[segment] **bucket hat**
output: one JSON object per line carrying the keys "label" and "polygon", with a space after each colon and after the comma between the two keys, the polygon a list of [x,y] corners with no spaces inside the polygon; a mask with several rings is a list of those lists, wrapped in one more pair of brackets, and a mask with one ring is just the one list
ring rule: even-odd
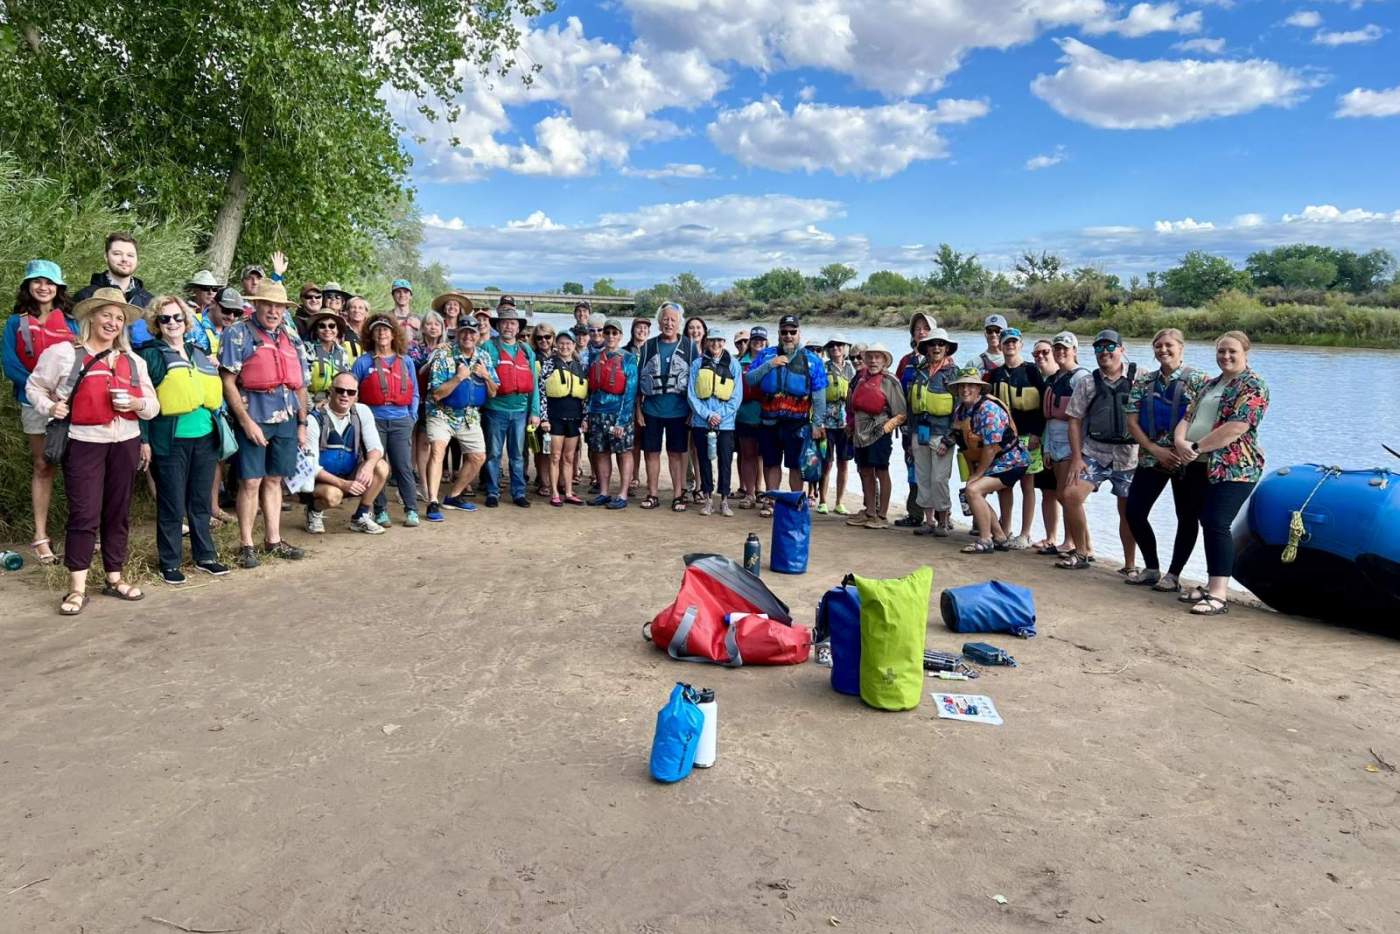
{"label": "bucket hat", "polygon": [[329,319],[334,321],[338,326],[340,335],[344,336],[350,333],[350,327],[341,315],[332,311],[322,310],[311,316],[307,324],[307,329],[314,339],[316,329],[320,321]]}
{"label": "bucket hat", "polygon": [[208,270],[200,270],[186,283],[186,287],[197,287],[217,290],[224,285],[218,281],[212,272]]}
{"label": "bucket hat", "polygon": [[825,341],[823,348],[836,344],[841,344],[849,347],[851,342],[842,332],[838,332]]}
{"label": "bucket hat", "polygon": [[971,385],[976,385],[983,388],[989,388],[990,384],[983,380],[979,371],[975,366],[971,366],[959,371],[958,377],[946,383],[948,386]]}
{"label": "bucket hat", "polygon": [[50,260],[37,259],[27,261],[22,282],[37,278],[44,278],[50,280],[56,286],[66,286],[59,265]]}
{"label": "bucket hat", "polygon": [[948,345],[947,353],[950,355],[956,352],[958,348],[958,343],[950,338],[946,330],[942,328],[933,328],[926,337],[919,341],[918,349],[922,351],[925,346],[936,341],[940,341]]}
{"label": "bucket hat", "polygon": [[127,302],[123,291],[110,287],[104,287],[96,290],[89,298],[77,303],[71,312],[75,320],[82,320],[90,316],[102,308],[112,305],[119,306],[123,311],[125,322],[129,324],[134,318],[141,318],[143,310]]}
{"label": "bucket hat", "polygon": [[894,357],[890,350],[882,343],[877,342],[865,348],[863,352],[863,359],[867,359],[873,354],[882,354],[887,359],[883,367],[888,370],[894,363]]}
{"label": "bucket hat", "polygon": [[332,281],[328,281],[321,289],[323,297],[328,297],[334,294],[342,297],[342,299],[347,300],[351,297],[351,293],[347,292],[338,282]]}

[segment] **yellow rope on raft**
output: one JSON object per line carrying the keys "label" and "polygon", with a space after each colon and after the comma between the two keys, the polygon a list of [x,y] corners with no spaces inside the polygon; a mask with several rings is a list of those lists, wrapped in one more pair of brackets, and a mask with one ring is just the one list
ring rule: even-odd
{"label": "yellow rope on raft", "polygon": [[1307,533],[1303,518],[1304,512],[1313,497],[1327,480],[1334,476],[1339,476],[1342,472],[1340,467],[1327,467],[1318,482],[1299,508],[1291,514],[1288,541],[1281,554],[1281,563],[1292,563],[1296,560],[1299,547]]}

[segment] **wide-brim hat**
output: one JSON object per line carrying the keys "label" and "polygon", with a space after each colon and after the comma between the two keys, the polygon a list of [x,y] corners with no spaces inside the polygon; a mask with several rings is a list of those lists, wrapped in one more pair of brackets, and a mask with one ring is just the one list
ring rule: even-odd
{"label": "wide-brim hat", "polygon": [[474,306],[470,298],[461,292],[449,291],[434,298],[431,303],[432,310],[441,313],[447,302],[451,300],[457,300],[464,314],[469,314],[474,311]]}
{"label": "wide-brim hat", "polygon": [[142,309],[127,302],[124,294],[121,290],[110,287],[96,289],[91,297],[77,303],[72,310],[72,316],[79,321],[91,316],[102,308],[113,305],[119,306],[123,311],[125,322],[129,324],[134,318],[142,317]]}
{"label": "wide-brim hat", "polygon": [[495,322],[506,320],[517,320],[523,327],[533,321],[533,312],[529,309],[522,310],[513,305],[498,305],[491,314],[491,320]]}
{"label": "wide-brim hat", "polygon": [[925,346],[934,342],[940,341],[948,345],[948,354],[956,353],[958,346],[958,342],[952,340],[945,329],[941,328],[933,328],[927,336],[918,342],[918,348],[921,352]]}
{"label": "wide-brim hat", "polygon": [[347,321],[339,314],[332,311],[322,310],[311,316],[307,324],[307,331],[314,336],[317,327],[320,321],[328,319],[336,323],[342,335],[349,334],[351,329]]}
{"label": "wide-brim hat", "polygon": [[259,283],[255,292],[244,296],[245,300],[250,303],[262,302],[287,307],[295,306],[297,302],[290,299],[283,284],[269,279],[264,279]]}
{"label": "wide-brim hat", "polygon": [[841,344],[849,347],[851,344],[850,340],[841,332],[838,332],[824,342],[823,348],[836,344]]}
{"label": "wide-brim hat", "polygon": [[224,284],[219,282],[211,271],[207,270],[199,270],[186,284],[186,288],[195,287],[217,290],[223,288]]}
{"label": "wide-brim hat", "polygon": [[327,297],[331,295],[338,295],[347,300],[352,297],[352,294],[345,290],[338,282],[330,281],[325,284],[321,289],[323,297]]}
{"label": "wide-brim hat", "polygon": [[970,385],[974,385],[984,388],[990,388],[990,384],[983,379],[979,371],[974,367],[970,367],[960,371],[957,377],[945,384],[949,386]]}
{"label": "wide-brim hat", "polygon": [[866,347],[863,352],[863,359],[867,359],[873,354],[883,354],[886,359],[885,367],[888,368],[893,365],[895,359],[891,351],[882,343],[877,342]]}

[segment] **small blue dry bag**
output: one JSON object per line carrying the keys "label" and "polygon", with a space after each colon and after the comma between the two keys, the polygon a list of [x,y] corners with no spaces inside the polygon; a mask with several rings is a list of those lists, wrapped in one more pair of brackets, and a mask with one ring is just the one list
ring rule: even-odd
{"label": "small blue dry bag", "polygon": [[844,583],[826,592],[821,600],[817,612],[817,633],[830,640],[832,661],[831,682],[833,690],[847,695],[859,695],[860,689],[859,675],[861,642],[860,624],[861,606],[858,592],[854,586]]}
{"label": "small blue dry bag", "polygon": [[797,491],[777,491],[768,493],[774,504],[773,530],[770,551],[770,567],[775,572],[791,574],[804,574],[807,568],[811,528],[811,517],[805,492]]}
{"label": "small blue dry bag", "polygon": [[1028,588],[1000,581],[981,583],[943,590],[940,602],[941,615],[948,628],[956,633],[1007,633],[1023,639],[1036,636],[1036,614],[1032,592]]}
{"label": "small blue dry bag", "polygon": [[650,760],[651,776],[659,782],[674,783],[688,777],[692,770],[704,723],[704,715],[698,705],[698,693],[688,684],[676,683],[667,702],[658,713]]}

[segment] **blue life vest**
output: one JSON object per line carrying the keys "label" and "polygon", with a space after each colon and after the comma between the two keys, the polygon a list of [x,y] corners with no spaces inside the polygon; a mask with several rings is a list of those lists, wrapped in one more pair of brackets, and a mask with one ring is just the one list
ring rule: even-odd
{"label": "blue life vest", "polygon": [[445,397],[437,403],[441,407],[459,411],[468,408],[479,408],[484,405],[488,398],[488,390],[485,382],[474,377],[464,379]]}
{"label": "blue life vest", "polygon": [[771,367],[760,381],[760,390],[769,396],[780,394],[801,398],[809,395],[811,387],[808,352],[804,349],[796,349],[785,367]]}
{"label": "blue life vest", "polygon": [[1183,366],[1177,376],[1164,384],[1160,372],[1154,377],[1150,389],[1139,410],[1140,425],[1148,437],[1154,439],[1171,433],[1184,416],[1188,404],[1186,388],[1187,379],[1193,371],[1190,367]]}
{"label": "blue life vest", "polygon": [[363,432],[357,408],[352,406],[349,413],[349,423],[343,433],[335,431],[328,411],[317,413],[320,424],[319,461],[321,468],[345,480],[354,474],[365,451]]}

